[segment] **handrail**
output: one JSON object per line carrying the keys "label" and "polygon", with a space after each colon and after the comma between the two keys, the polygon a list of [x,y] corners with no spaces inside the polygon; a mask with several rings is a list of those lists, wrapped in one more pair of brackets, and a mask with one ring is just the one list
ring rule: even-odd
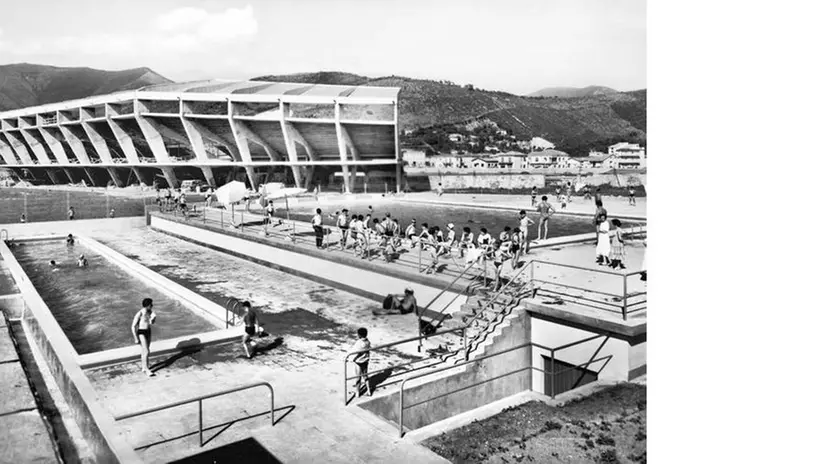
{"label": "handrail", "polygon": [[164,405],[114,417],[114,421],[119,421],[156,412],[195,402],[198,402],[199,420],[199,442],[201,447],[204,447],[203,438],[203,418],[202,401],[207,399],[261,386],[265,386],[270,390],[271,396],[271,425],[275,425],[274,412],[274,391],[271,385],[267,382],[257,382],[234,388],[199,396],[185,400],[178,401]]}
{"label": "handrail", "polygon": [[[413,375],[402,380],[399,389],[399,433],[402,438],[404,434],[403,428],[404,396],[404,387],[407,381],[413,380],[464,366],[530,346],[531,348],[536,347],[550,351],[553,359],[556,352],[603,337],[605,335],[596,335],[581,340],[557,347],[550,347],[534,342],[527,342],[498,352],[485,355],[477,358],[434,370]],[[407,405],[407,408],[463,390],[477,385],[484,382],[497,379],[518,372],[529,369],[541,370],[532,366],[527,366],[514,371],[500,375],[491,379],[444,394],[413,405]],[[584,365],[587,365],[605,359],[611,359],[614,355],[609,355],[602,358],[596,359],[592,359]],[[595,354],[598,353],[610,336],[605,336],[606,339]],[[555,376],[555,372],[541,371]]]}

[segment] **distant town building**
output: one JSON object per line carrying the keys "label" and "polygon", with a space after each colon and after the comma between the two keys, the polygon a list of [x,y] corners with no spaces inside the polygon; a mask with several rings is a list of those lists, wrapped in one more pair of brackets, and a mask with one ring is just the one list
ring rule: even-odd
{"label": "distant town building", "polygon": [[644,159],[645,155],[645,148],[640,146],[639,144],[633,144],[625,142],[622,142],[615,144],[608,147],[608,155],[617,155],[621,152],[628,153],[642,154],[641,155]]}
{"label": "distant town building", "polygon": [[427,160],[427,154],[425,150],[419,149],[402,149],[402,160],[412,167],[424,167]]}
{"label": "distant town building", "polygon": [[609,155],[615,156],[615,168],[620,169],[641,169],[646,167],[646,159],[645,148],[635,144],[622,142],[609,146],[608,151]]}
{"label": "distant town building", "polygon": [[471,167],[475,169],[483,169],[496,168],[498,165],[498,160],[495,158],[488,158],[476,157],[471,159]]}
{"label": "distant town building", "polygon": [[538,151],[548,149],[555,149],[555,144],[540,137],[533,137],[530,142],[530,147],[532,151]]}
{"label": "distant town building", "polygon": [[562,167],[567,166],[570,155],[564,152],[552,149],[547,149],[545,150],[532,152],[531,154],[527,155],[527,164],[533,168],[543,168]]}
{"label": "distant town building", "polygon": [[457,143],[461,143],[465,141],[465,137],[463,134],[457,133],[452,133],[448,135],[448,139],[452,142]]}
{"label": "distant town building", "polygon": [[498,154],[495,157],[499,168],[520,169],[518,170],[525,169],[527,165],[526,160],[528,155],[514,151],[510,151],[510,152]]}

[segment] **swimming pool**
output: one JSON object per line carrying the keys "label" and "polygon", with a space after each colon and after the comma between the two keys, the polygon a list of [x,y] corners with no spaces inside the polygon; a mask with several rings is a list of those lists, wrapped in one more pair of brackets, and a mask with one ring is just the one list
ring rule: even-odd
{"label": "swimming pool", "polygon": [[[386,212],[390,212],[393,218],[397,218],[404,229],[414,217],[418,226],[426,222],[430,226],[438,226],[445,231],[447,223],[454,223],[457,234],[461,234],[462,228],[468,225],[474,234],[478,234],[480,227],[486,227],[491,234],[502,232],[505,226],[519,227],[518,212],[514,211],[479,208],[420,204],[400,202],[378,202],[373,205],[373,218],[383,219]],[[325,225],[333,226],[335,221],[326,216],[344,208],[349,208],[349,214],[367,214],[369,204],[362,201],[357,203],[328,205],[290,205],[290,218],[310,222],[317,206],[322,209]],[[558,237],[593,232],[594,228],[589,218],[561,215],[557,214],[551,217],[548,237]],[[283,218],[287,217],[283,202],[273,202],[277,208],[276,215]],[[528,216],[538,223],[539,213],[528,211]],[[537,225],[533,225],[530,230],[532,238],[536,232]]]}
{"label": "swimming pool", "polygon": [[[213,331],[215,327],[172,298],[127,273],[104,258],[79,244],[69,247],[62,241],[46,241],[18,242],[12,251],[66,335],[79,354],[83,354],[134,345],[130,326],[133,316],[140,308],[143,298],[152,298],[158,316],[152,331],[153,341]],[[89,267],[79,268],[75,263],[81,253],[89,260]],[[53,270],[49,263],[50,259],[59,262],[58,270]]]}
{"label": "swimming pool", "polygon": [[0,188],[0,224],[19,223],[21,214],[26,214],[27,222],[58,221],[66,220],[69,206],[74,208],[77,219],[107,218],[111,209],[115,209],[115,217],[140,216],[144,214],[144,199],[109,195],[99,192],[12,188]]}

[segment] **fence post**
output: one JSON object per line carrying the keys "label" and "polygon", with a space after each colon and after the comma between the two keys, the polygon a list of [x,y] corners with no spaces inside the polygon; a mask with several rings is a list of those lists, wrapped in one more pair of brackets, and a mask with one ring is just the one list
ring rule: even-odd
{"label": "fence post", "polygon": [[465,361],[468,361],[469,357],[468,345],[466,332],[467,328],[463,328],[462,331],[463,345],[465,357]]}
{"label": "fence post", "polygon": [[[26,221],[29,222],[31,221],[31,217],[30,219],[27,209],[27,200],[28,194],[24,194],[23,196],[24,204],[24,213],[23,213],[26,217]],[[68,191],[67,194],[68,196]]]}
{"label": "fence post", "polygon": [[622,310],[623,320],[627,320],[627,275],[623,274],[623,303]]}
{"label": "fence post", "polygon": [[348,375],[347,371],[348,359],[347,357],[349,354],[345,356],[344,363],[344,403],[345,407],[347,405],[348,397]]}
{"label": "fence post", "polygon": [[202,448],[203,446],[203,430],[202,409],[202,400],[200,399],[198,400],[199,418],[199,443]]}

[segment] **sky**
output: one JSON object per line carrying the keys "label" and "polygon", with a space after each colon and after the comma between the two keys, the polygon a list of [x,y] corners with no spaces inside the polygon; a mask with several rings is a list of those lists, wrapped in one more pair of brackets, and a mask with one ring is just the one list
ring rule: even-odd
{"label": "sky", "polygon": [[604,85],[621,91],[646,88],[646,0],[637,0],[223,0],[64,0],[42,1],[32,0],[5,6],[0,17],[0,65],[23,62],[61,66],[82,66],[110,70],[147,67],[175,81],[216,78],[248,79],[262,75],[320,71],[342,71],[373,77],[394,75],[474,84],[478,88],[524,94],[546,87]]}

